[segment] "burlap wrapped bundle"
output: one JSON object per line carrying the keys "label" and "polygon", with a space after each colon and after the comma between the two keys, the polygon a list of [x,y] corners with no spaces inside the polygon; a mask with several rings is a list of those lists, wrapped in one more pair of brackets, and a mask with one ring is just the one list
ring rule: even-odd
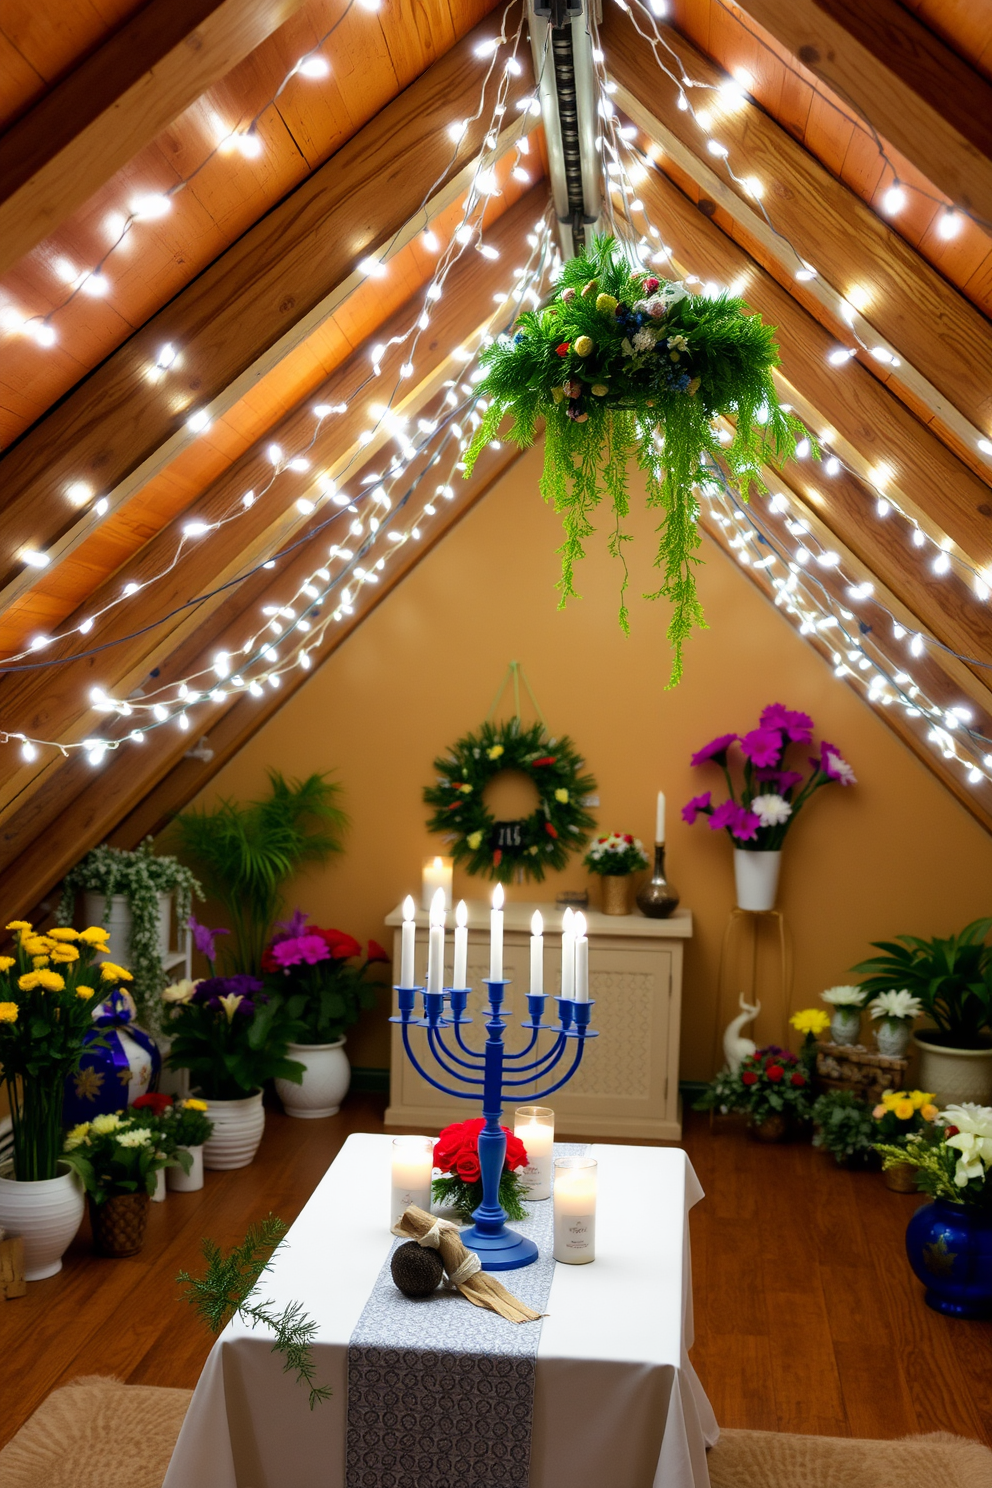
{"label": "burlap wrapped bundle", "polygon": [[493,1311],[511,1322],[535,1321],[543,1316],[517,1299],[491,1275],[479,1269],[478,1257],[461,1243],[457,1226],[448,1221],[439,1219],[414,1205],[407,1208],[395,1227],[395,1232],[416,1240],[421,1244],[437,1249],[449,1279],[473,1305]]}

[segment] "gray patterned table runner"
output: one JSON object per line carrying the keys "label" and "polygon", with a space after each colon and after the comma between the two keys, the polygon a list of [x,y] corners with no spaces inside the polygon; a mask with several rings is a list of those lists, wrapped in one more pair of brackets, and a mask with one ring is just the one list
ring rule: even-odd
{"label": "gray patterned table runner", "polygon": [[[535,1371],[541,1321],[513,1325],[492,1312],[475,1307],[446,1283],[428,1299],[414,1300],[403,1297],[390,1279],[391,1248],[349,1342],[346,1488],[496,1488],[528,1488]],[[531,1266],[495,1274],[514,1295],[542,1313],[546,1308],[554,1270],[552,1200],[527,1205],[529,1219],[511,1226],[536,1241],[540,1256]],[[555,1144],[555,1156],[586,1153],[587,1145]]]}

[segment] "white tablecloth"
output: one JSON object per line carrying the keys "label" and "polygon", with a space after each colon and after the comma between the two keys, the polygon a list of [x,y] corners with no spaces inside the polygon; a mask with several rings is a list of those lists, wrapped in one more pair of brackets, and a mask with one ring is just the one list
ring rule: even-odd
{"label": "white tablecloth", "polygon": [[[595,1145],[600,1168],[595,1263],[582,1266],[557,1265],[537,1358],[530,1479],[533,1488],[709,1488],[706,1449],[718,1436],[714,1415],[687,1355],[693,1336],[688,1212],[703,1194],[686,1154],[676,1149]],[[267,1337],[234,1321],[219,1337],[206,1361],[173,1455],[163,1488],[344,1488],[348,1343],[393,1239],[387,1229],[391,1137],[358,1133],[350,1136],[291,1230],[262,1292],[279,1307],[298,1299],[319,1325],[315,1353],[317,1381],[333,1386],[333,1398],[309,1411],[307,1390],[286,1374]],[[501,1276],[512,1291],[513,1272]]]}

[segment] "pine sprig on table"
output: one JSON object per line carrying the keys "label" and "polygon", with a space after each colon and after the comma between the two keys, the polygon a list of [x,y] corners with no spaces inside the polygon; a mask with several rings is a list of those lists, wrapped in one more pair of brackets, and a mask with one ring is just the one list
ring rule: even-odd
{"label": "pine sprig on table", "polygon": [[176,1280],[184,1286],[186,1298],[215,1335],[236,1315],[244,1322],[264,1325],[276,1336],[272,1351],[284,1355],[283,1372],[295,1372],[297,1382],[308,1386],[310,1408],[331,1395],[331,1386],[316,1386],[312,1350],[317,1330],[316,1322],[306,1316],[301,1302],[291,1302],[279,1313],[272,1302],[256,1299],[256,1289],[261,1276],[270,1269],[276,1253],[289,1228],[279,1217],[271,1215],[249,1228],[242,1242],[225,1255],[215,1241],[205,1238],[200,1246],[207,1265],[203,1277],[194,1277],[182,1271]]}

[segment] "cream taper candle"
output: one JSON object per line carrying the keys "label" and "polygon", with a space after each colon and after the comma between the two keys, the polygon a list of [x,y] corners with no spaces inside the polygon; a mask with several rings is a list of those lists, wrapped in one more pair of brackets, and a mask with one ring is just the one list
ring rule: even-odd
{"label": "cream taper candle", "polygon": [[503,916],[504,892],[502,884],[497,883],[492,899],[490,953],[490,980],[498,981],[503,979]]}
{"label": "cream taper candle", "polygon": [[534,911],[531,922],[530,961],[530,993],[533,995],[544,994],[544,974],[543,918],[540,911]]}
{"label": "cream taper candle", "polygon": [[595,1260],[595,1226],[597,1183],[597,1160],[590,1155],[557,1157],[554,1161],[554,1227],[553,1254],[555,1261],[570,1264],[584,1264]]}
{"label": "cream taper candle", "polygon": [[574,914],[571,908],[565,908],[562,919],[561,952],[561,997],[570,999],[574,998],[575,988],[575,967],[573,926]]}
{"label": "cream taper candle", "polygon": [[665,796],[663,792],[659,792],[657,797],[655,843],[663,845],[665,842],[665,811],[666,807]]}
{"label": "cream taper candle", "polygon": [[414,986],[415,966],[415,943],[416,931],[414,899],[408,894],[403,903],[403,921],[401,935],[401,967],[398,985],[407,988]]}
{"label": "cream taper candle", "polygon": [[461,990],[467,986],[468,912],[465,900],[459,900],[456,910],[456,927],[454,933],[453,988]]}
{"label": "cream taper candle", "polygon": [[586,918],[581,912],[576,912],[573,923],[574,931],[574,945],[575,977],[574,997],[576,1001],[589,1001],[588,961],[588,941],[586,933]]}
{"label": "cream taper candle", "polygon": [[453,858],[436,855],[424,860],[422,872],[422,894],[421,907],[428,911],[438,889],[443,890],[445,898],[445,909],[449,911],[452,906],[453,872]]}
{"label": "cream taper candle", "polygon": [[444,926],[445,922],[444,891],[438,888],[431,903],[428,951],[427,991],[433,993],[441,992],[443,986],[444,956]]}

